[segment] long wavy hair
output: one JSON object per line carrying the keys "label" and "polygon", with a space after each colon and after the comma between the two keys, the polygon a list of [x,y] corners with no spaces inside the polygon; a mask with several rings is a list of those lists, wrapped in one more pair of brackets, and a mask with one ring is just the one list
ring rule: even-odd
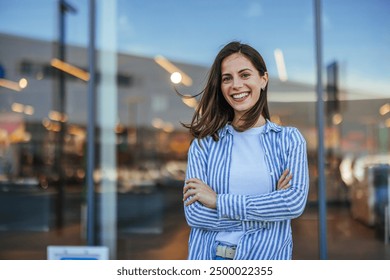
{"label": "long wavy hair", "polygon": [[[233,121],[234,115],[234,110],[224,98],[221,88],[222,73],[221,72],[221,64],[225,58],[235,53],[240,53],[250,60],[253,65],[262,77],[267,71],[266,65],[262,57],[257,50],[250,46],[236,41],[233,41],[224,46],[217,55],[212,65],[208,75],[208,80],[205,87],[200,93],[202,96],[194,114],[190,124],[183,124],[183,126],[189,129],[191,134],[198,140],[211,135],[215,142],[219,140],[218,131],[228,123]],[[268,82],[264,89],[261,88],[260,97],[256,104],[248,111],[241,118],[243,125],[234,128],[240,131],[244,131],[254,126],[260,115],[269,120],[270,116],[268,106],[267,98]]]}

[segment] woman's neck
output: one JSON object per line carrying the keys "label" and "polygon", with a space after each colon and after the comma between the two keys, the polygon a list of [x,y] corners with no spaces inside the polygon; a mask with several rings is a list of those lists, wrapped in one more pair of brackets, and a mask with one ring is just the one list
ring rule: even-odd
{"label": "woman's neck", "polygon": [[[260,116],[256,122],[252,127],[259,127],[265,124],[266,122],[265,118],[261,115]],[[235,127],[240,127],[243,123],[243,122],[240,118],[242,117],[237,117],[236,119],[236,116],[232,122],[232,125]]]}

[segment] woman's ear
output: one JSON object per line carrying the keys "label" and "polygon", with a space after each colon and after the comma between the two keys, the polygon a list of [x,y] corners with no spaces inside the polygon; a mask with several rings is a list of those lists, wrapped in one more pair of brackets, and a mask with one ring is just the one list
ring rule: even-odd
{"label": "woman's ear", "polygon": [[264,75],[261,76],[262,82],[261,88],[264,90],[267,85],[268,81],[268,72],[265,72]]}

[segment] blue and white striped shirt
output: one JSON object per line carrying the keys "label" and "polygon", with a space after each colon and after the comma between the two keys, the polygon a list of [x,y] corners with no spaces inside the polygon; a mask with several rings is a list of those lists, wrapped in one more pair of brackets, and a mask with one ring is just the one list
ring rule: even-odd
{"label": "blue and white striped shirt", "polygon": [[[309,185],[306,141],[296,128],[279,126],[267,120],[261,139],[265,155],[268,171],[271,176],[273,191],[267,194],[253,195],[238,195],[229,193],[229,177],[233,137],[227,126],[219,131],[219,141],[215,141],[210,137],[192,141],[188,154],[188,164],[185,179],[198,178],[214,189],[217,194],[217,209],[208,208],[197,202],[184,207],[187,222],[191,229],[189,240],[189,252],[188,259],[194,259],[205,260],[214,258],[217,244],[215,239],[218,231],[245,231],[237,246],[235,259],[292,259],[292,243],[291,220],[301,215],[305,207],[307,198]],[[283,171],[288,168],[293,175],[289,189],[276,191],[277,182]]]}

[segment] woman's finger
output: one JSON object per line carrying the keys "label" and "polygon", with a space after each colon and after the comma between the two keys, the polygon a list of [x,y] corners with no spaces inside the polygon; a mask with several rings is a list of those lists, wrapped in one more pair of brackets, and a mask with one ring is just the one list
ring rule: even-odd
{"label": "woman's finger", "polygon": [[196,194],[196,190],[191,189],[189,190],[188,191],[184,193],[183,197],[183,201],[187,200],[187,198],[191,197],[189,196],[194,196]]}
{"label": "woman's finger", "polygon": [[289,172],[289,170],[287,169],[285,170],[284,170],[278,181],[278,183],[280,183],[285,179]]}
{"label": "woman's finger", "polygon": [[288,184],[284,185],[279,188],[279,190],[283,190],[288,189],[291,185],[289,182]]}
{"label": "woman's finger", "polygon": [[282,189],[286,189],[286,188],[290,187],[290,183],[292,176],[292,174],[289,174],[289,169],[285,169],[278,181],[277,188],[278,190]]}
{"label": "woman's finger", "polygon": [[282,183],[285,184],[289,182],[292,178],[292,174],[288,174],[290,175],[287,175],[284,179]]}
{"label": "woman's finger", "polygon": [[194,181],[190,180],[189,180],[185,182],[186,184],[183,189],[183,193],[187,192],[190,189],[194,189],[200,186],[200,184]]}
{"label": "woman's finger", "polygon": [[191,199],[186,202],[185,205],[188,206],[192,204],[197,201],[198,201],[198,198],[196,196],[192,196]]}
{"label": "woman's finger", "polygon": [[199,184],[203,183],[200,179],[194,178],[190,178],[186,180],[186,184],[192,183]]}
{"label": "woman's finger", "polygon": [[189,191],[190,189],[194,189],[196,187],[192,185],[185,185],[183,189],[183,193],[185,193]]}
{"label": "woman's finger", "polygon": [[285,188],[288,184],[289,186],[292,176],[293,175],[287,175],[289,176],[285,177],[285,179],[280,182],[279,187],[281,188]]}

